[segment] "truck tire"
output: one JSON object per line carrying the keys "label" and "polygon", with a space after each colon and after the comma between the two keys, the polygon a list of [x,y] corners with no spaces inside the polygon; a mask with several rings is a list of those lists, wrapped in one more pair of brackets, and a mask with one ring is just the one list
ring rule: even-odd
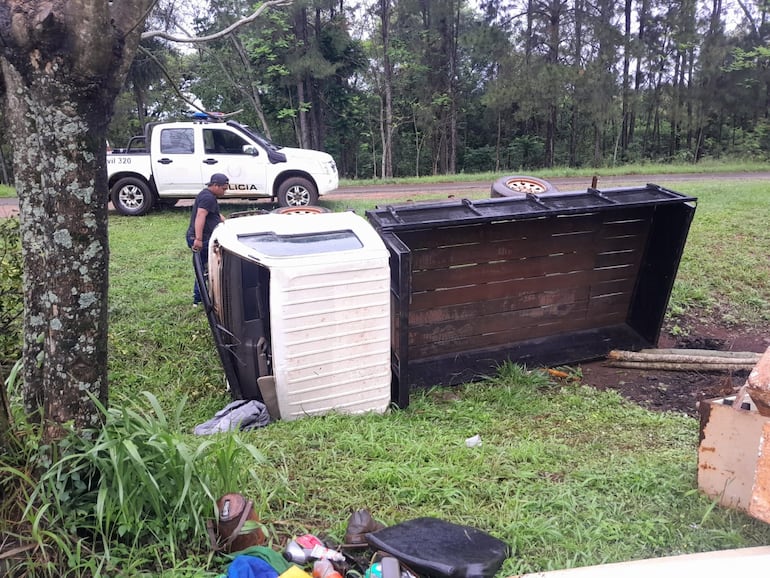
{"label": "truck tire", "polygon": [[306,206],[280,207],[272,210],[271,213],[284,214],[319,214],[332,212],[328,208],[312,205],[308,205]]}
{"label": "truck tire", "polygon": [[515,196],[528,193],[537,195],[541,194],[557,192],[556,188],[549,182],[535,177],[527,176],[515,175],[501,178],[494,182],[491,189],[491,198]]}
{"label": "truck tire", "polygon": [[318,201],[318,195],[317,190],[313,183],[307,179],[300,177],[292,177],[285,180],[278,188],[278,202],[281,207],[297,207],[313,205]]}
{"label": "truck tire", "polygon": [[120,214],[130,216],[140,216],[149,212],[152,208],[154,204],[154,195],[147,183],[140,179],[135,177],[124,177],[116,182],[111,191],[111,199],[115,208]]}

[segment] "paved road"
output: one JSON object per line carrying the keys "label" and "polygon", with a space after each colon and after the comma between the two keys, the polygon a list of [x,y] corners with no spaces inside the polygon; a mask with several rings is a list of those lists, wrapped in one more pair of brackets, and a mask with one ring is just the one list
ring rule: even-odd
{"label": "paved road", "polygon": [[[472,182],[454,182],[427,184],[391,184],[341,187],[323,197],[330,200],[366,196],[374,198],[386,198],[390,196],[417,195],[434,195],[441,197],[467,195],[488,195],[491,187],[491,181],[476,181]],[[653,183],[676,190],[676,184],[681,183],[711,180],[754,181],[770,181],[770,171],[766,172],[674,174],[652,175],[605,176],[597,178],[598,189]],[[562,191],[583,190],[591,185],[591,177],[548,178],[550,183]],[[0,198],[0,218],[18,214],[18,200],[14,198]],[[178,203],[182,206],[192,204],[192,200],[183,200]]]}

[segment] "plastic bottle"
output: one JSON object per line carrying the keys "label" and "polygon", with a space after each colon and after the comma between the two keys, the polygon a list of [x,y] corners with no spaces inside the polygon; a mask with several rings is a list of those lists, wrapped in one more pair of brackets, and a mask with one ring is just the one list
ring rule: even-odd
{"label": "plastic bottle", "polygon": [[329,559],[324,558],[314,561],[312,573],[313,578],[343,578],[341,574],[335,569],[332,563]]}
{"label": "plastic bottle", "polygon": [[288,543],[283,555],[287,561],[302,565],[306,564],[312,560],[327,559],[341,562],[345,560],[344,555],[340,552],[325,547],[321,541],[316,537],[310,534],[306,534],[298,537]]}
{"label": "plastic bottle", "polygon": [[312,559],[321,560],[323,559],[341,562],[345,560],[344,556],[341,552],[326,547],[322,545],[315,545],[310,552],[310,556]]}

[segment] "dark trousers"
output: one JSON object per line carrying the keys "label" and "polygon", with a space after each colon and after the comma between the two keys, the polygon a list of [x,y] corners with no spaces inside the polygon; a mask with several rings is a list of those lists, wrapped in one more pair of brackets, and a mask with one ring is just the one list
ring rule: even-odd
{"label": "dark trousers", "polygon": [[[203,266],[204,276],[207,276],[208,266],[208,243],[206,239],[200,252],[201,261]],[[193,296],[193,302],[197,304],[202,301],[201,290],[198,285],[193,266],[194,279]],[[194,238],[186,234],[186,239],[188,246],[192,249]],[[193,258],[195,256],[193,252]]]}

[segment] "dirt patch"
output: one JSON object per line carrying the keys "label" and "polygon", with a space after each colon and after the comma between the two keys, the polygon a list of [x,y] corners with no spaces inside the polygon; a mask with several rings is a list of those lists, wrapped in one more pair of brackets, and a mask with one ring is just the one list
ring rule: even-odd
{"label": "dirt patch", "polygon": [[[746,381],[748,370],[731,372],[641,370],[609,367],[604,360],[580,365],[584,383],[600,389],[611,389],[646,408],[654,410],[678,412],[693,416],[697,415],[696,403],[701,400],[724,397],[734,394]],[[770,331],[763,331],[759,328],[735,326],[727,327],[695,319],[678,319],[677,326],[685,328],[686,336],[672,337],[669,326],[664,326],[658,345],[662,348],[707,349],[726,351],[744,351],[763,353],[770,345]]]}

